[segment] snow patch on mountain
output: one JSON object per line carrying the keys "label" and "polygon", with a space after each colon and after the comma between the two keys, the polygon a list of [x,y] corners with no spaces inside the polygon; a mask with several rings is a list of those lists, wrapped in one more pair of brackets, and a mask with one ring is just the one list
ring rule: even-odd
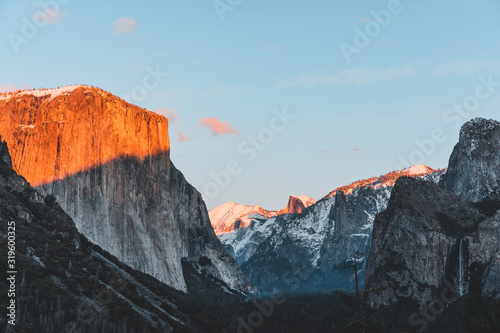
{"label": "snow patch on mountain", "polygon": [[40,97],[49,96],[49,95],[53,98],[61,95],[71,93],[76,89],[82,87],[86,87],[90,88],[89,86],[83,85],[71,85],[67,86],[53,89],[26,90],[15,93],[13,92],[0,94],[0,100],[7,100],[14,97],[20,97],[26,95],[30,95],[36,97]]}
{"label": "snow patch on mountain", "polygon": [[402,170],[408,173],[408,175],[416,176],[417,175],[427,174],[428,173],[434,171],[434,170],[427,166],[420,164],[416,164],[409,168]]}
{"label": "snow patch on mountain", "polygon": [[308,196],[304,195],[299,195],[301,196],[293,196],[296,198],[300,200],[306,207],[310,206],[315,203],[316,203],[316,200]]}
{"label": "snow patch on mountain", "polygon": [[219,235],[247,227],[256,219],[268,219],[277,215],[277,211],[268,211],[257,205],[253,206],[249,206],[233,203],[235,202],[228,202],[209,211],[209,218],[216,234]]}
{"label": "snow patch on mountain", "polygon": [[276,221],[276,217],[269,218],[271,219],[253,223],[247,228],[237,230],[219,235],[220,242],[224,245],[226,252],[230,252],[236,260],[238,264],[240,264],[250,257],[255,252],[251,250],[256,248],[264,238],[265,240],[271,233]]}

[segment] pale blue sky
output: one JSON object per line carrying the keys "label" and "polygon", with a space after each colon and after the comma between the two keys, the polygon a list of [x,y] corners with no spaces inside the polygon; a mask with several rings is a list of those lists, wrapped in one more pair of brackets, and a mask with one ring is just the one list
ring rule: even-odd
{"label": "pale blue sky", "polygon": [[[212,0],[126,1],[55,1],[60,9],[43,9],[45,1],[0,1],[0,89],[53,87],[75,84],[95,85],[123,98],[140,88],[150,69],[170,73],[143,97],[131,102],[153,111],[159,108],[177,116],[170,129],[172,160],[192,184],[204,194],[210,209],[229,200],[244,204],[258,204],[268,209],[278,209],[286,204],[288,196],[305,194],[318,199],[333,189],[358,179],[378,175],[402,167],[401,157],[410,162],[421,162],[435,168],[445,167],[459,131],[457,124],[476,116],[500,119],[500,85],[485,85],[481,80],[500,82],[500,2],[492,0],[464,1],[400,1],[398,6],[392,1],[354,1],[350,0],[310,1],[274,1],[224,0],[217,3],[232,9],[218,14]],[[276,111],[285,109],[297,116],[248,162],[249,155],[238,153],[238,146],[246,147],[248,138],[265,132]],[[215,118],[228,125],[240,134],[216,135],[200,124],[202,118]],[[215,186],[211,174],[224,170],[230,160],[239,165],[238,174],[230,177],[229,186]],[[441,129],[446,139],[434,141],[436,148],[428,154],[429,145],[419,148],[414,140],[430,140],[435,129]],[[341,49],[342,42],[358,48],[348,63]],[[369,32],[369,45],[355,44],[356,31]],[[465,102],[472,111],[462,114],[446,110]],[[378,12],[393,9],[390,21],[374,17],[372,11]],[[37,15],[42,21],[35,32],[26,30]],[[189,141],[178,141],[181,132]],[[479,84],[480,98],[475,97]],[[123,25],[115,26],[120,18]]]}

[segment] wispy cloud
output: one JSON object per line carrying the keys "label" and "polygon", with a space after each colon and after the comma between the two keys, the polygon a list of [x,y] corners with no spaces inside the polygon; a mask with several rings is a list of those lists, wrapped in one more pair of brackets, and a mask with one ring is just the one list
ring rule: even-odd
{"label": "wispy cloud", "polygon": [[[339,86],[346,85],[361,85],[389,81],[393,81],[410,76],[422,68],[422,66],[416,65],[405,65],[400,67],[394,67],[378,70],[371,70],[367,68],[359,67],[342,71],[332,75],[322,74],[308,74],[302,75],[284,84],[286,87],[308,87],[320,84],[333,85]],[[280,86],[275,83],[275,87]]]}
{"label": "wispy cloud", "polygon": [[209,129],[212,135],[216,136],[223,135],[232,135],[234,134],[239,135],[240,133],[235,129],[227,122],[222,122],[218,120],[218,119],[214,117],[210,118],[201,118],[200,127],[205,127]]}
{"label": "wispy cloud", "polygon": [[360,152],[361,150],[361,148],[357,147],[354,148],[349,150],[345,153],[349,153]]}
{"label": "wispy cloud", "polygon": [[411,76],[419,72],[423,72],[427,75],[433,78],[464,75],[485,70],[500,72],[500,59],[496,59],[481,61],[477,59],[471,59],[469,60],[458,60],[439,65],[408,64],[397,67],[392,67],[375,70],[364,67],[358,67],[338,72],[333,74],[317,73],[310,73],[301,75],[290,81],[285,81],[277,79],[272,82],[272,86],[277,89],[284,87],[292,88],[301,87],[309,87],[317,85],[331,85],[336,86],[359,85],[363,85],[384,82],[391,82]]}
{"label": "wispy cloud", "polygon": [[495,61],[481,61],[477,59],[471,59],[467,60],[458,60],[441,65],[435,68],[431,72],[433,77],[456,76],[460,75],[473,73],[478,71],[489,67],[493,65],[498,65],[499,61],[493,62]]}
{"label": "wispy cloud", "polygon": [[266,51],[275,51],[281,49],[283,45],[278,43],[279,44],[274,44],[270,45],[265,48]]}
{"label": "wispy cloud", "polygon": [[164,116],[168,119],[170,125],[174,126],[179,125],[179,124],[182,120],[178,115],[176,110],[160,107],[159,107],[154,111],[157,113]]}
{"label": "wispy cloud", "polygon": [[134,19],[130,17],[130,18],[121,17],[114,22],[113,27],[113,33],[114,35],[123,34],[132,34],[134,31],[137,24],[135,20]]}
{"label": "wispy cloud", "polygon": [[325,150],[319,150],[319,152],[324,153],[328,152]]}
{"label": "wispy cloud", "polygon": [[190,138],[187,138],[184,134],[183,132],[179,132],[179,136],[177,141],[181,142],[185,142],[190,140]]}

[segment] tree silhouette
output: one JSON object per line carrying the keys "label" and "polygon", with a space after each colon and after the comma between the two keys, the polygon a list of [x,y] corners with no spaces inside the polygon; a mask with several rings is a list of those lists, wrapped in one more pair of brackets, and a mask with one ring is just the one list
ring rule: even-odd
{"label": "tree silhouette", "polygon": [[371,293],[377,294],[380,291],[372,290],[368,290],[360,289],[359,287],[358,264],[360,260],[364,259],[365,255],[358,250],[356,250],[351,256],[353,263],[345,267],[348,268],[354,268],[355,284],[355,288],[347,290],[347,292],[355,291],[355,298],[354,300],[356,312],[356,320],[348,324],[346,329],[343,331],[350,332],[356,332],[360,333],[371,332],[376,332],[383,328],[381,324],[374,317],[370,315],[370,318],[363,318],[362,316],[361,305],[365,305],[368,309],[367,312],[374,312],[366,303],[362,301],[360,296],[360,292]]}

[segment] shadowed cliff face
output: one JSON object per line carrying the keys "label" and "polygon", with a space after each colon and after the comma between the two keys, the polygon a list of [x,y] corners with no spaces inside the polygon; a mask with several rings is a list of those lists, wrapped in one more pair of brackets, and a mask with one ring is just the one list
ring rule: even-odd
{"label": "shadowed cliff face", "polygon": [[387,210],[377,215],[374,225],[372,242],[366,270],[366,289],[382,292],[368,293],[367,298],[374,307],[395,305],[400,308],[406,304],[424,304],[438,298],[443,290],[455,289],[457,298],[470,297],[469,288],[473,290],[473,294],[498,301],[500,297],[500,203],[499,199],[500,157],[500,122],[476,118],[466,123],[461,129],[460,139],[451,156],[447,173],[443,177],[443,188],[430,183],[408,179],[399,179],[392,192]]}
{"label": "shadowed cliff face", "polygon": [[89,239],[134,268],[149,274],[179,290],[188,291],[189,287],[184,279],[182,261],[191,264],[197,272],[209,274],[225,282],[232,288],[243,291],[250,290],[250,284],[233,259],[226,255],[211,226],[206,208],[200,193],[187,182],[179,171],[172,165],[169,155],[168,122],[166,118],[131,105],[112,95],[97,89],[86,87],[77,87],[61,92],[57,90],[47,94],[37,91],[32,94],[22,93],[7,100],[0,100],[0,132],[12,149],[12,157],[14,168],[43,193],[54,195],[61,206],[73,219],[78,229]]}
{"label": "shadowed cliff face", "polygon": [[459,244],[462,239],[476,230],[479,224],[485,217],[474,205],[432,183],[408,178],[400,178],[392,192],[388,207],[385,211],[377,215],[374,225],[370,254],[368,258],[365,279],[366,290],[381,290],[381,293],[370,293],[368,297],[371,304],[377,306],[394,304],[403,299],[425,302],[433,299],[439,291],[439,287],[444,285],[446,278],[451,283],[457,285],[459,275],[458,270]]}
{"label": "shadowed cliff face", "polygon": [[[17,278],[15,303],[18,310],[15,332],[150,332],[220,332],[225,324],[211,315],[190,305],[194,302],[181,293],[147,275],[127,267],[98,246],[92,244],[77,231],[73,222],[52,197],[45,197],[31,187],[27,181],[13,170],[7,147],[0,136],[0,245],[3,250],[7,248],[7,231],[12,232],[14,225],[16,234],[15,251]],[[5,309],[9,301],[7,297],[8,281],[2,277],[0,284],[0,306]],[[1,316],[0,321],[0,331],[14,331],[7,328],[7,316]],[[0,260],[7,263],[7,251],[1,251]]]}

